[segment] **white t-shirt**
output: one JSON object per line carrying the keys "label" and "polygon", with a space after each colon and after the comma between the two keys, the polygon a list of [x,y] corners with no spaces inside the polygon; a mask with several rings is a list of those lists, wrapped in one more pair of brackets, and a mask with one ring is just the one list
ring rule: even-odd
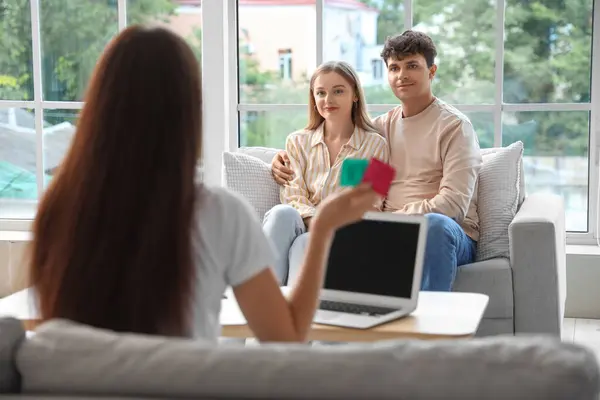
{"label": "white t-shirt", "polygon": [[239,195],[222,187],[200,187],[197,192],[196,223],[193,235],[193,247],[197,278],[193,312],[193,337],[216,341],[222,331],[219,321],[222,296],[228,286],[234,287],[243,283],[263,270],[272,266],[275,260],[273,248],[263,232],[261,223],[256,213],[248,202]]}

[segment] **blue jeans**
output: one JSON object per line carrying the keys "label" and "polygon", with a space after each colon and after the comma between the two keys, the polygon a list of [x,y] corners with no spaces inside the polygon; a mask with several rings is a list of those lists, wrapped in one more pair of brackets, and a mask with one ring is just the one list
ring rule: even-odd
{"label": "blue jeans", "polygon": [[430,291],[451,291],[456,275],[458,267],[475,261],[477,242],[470,238],[456,221],[442,214],[431,213],[426,215],[428,226],[427,238],[423,273],[422,277],[421,290]]}
{"label": "blue jeans", "polygon": [[263,221],[263,230],[265,234],[274,246],[276,253],[276,259],[274,267],[275,274],[281,286],[288,284],[288,277],[290,274],[290,264],[292,264],[295,274],[298,273],[299,266],[303,258],[308,236],[304,222],[296,209],[288,205],[279,204],[274,207],[265,214]]}

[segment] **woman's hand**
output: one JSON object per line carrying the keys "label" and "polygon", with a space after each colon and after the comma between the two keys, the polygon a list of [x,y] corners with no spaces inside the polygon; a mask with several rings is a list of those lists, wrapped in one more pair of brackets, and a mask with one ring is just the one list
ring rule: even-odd
{"label": "woman's hand", "polygon": [[339,228],[360,220],[365,213],[373,210],[373,204],[380,199],[380,195],[373,190],[370,184],[364,183],[357,186],[329,196],[317,206],[315,215],[310,222],[310,231],[322,230],[327,233],[332,233]]}
{"label": "woman's hand", "polygon": [[293,179],[294,171],[286,166],[286,164],[289,165],[289,159],[286,151],[280,150],[274,157],[272,161],[271,170],[273,176],[275,180],[278,184],[283,185],[287,184],[289,181]]}
{"label": "woman's hand", "polygon": [[261,272],[234,288],[235,297],[251,329],[259,340],[279,342],[286,341],[306,341],[318,303],[319,292],[323,286],[324,274],[330,247],[336,229],[360,219],[372,206],[379,196],[368,184],[363,184],[329,196],[316,208],[316,212],[309,222],[311,232],[300,273],[288,298],[283,296],[272,269],[267,267]]}

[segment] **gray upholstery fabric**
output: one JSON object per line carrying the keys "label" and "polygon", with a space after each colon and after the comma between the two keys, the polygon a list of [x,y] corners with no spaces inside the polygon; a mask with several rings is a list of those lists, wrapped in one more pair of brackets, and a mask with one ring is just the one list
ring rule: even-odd
{"label": "gray upholstery fabric", "polygon": [[40,326],[36,335],[25,341],[17,355],[17,362],[23,376],[24,393],[83,393],[94,395],[197,397],[284,399],[303,398],[385,399],[390,398],[421,399],[591,399],[599,393],[598,366],[593,352],[578,346],[542,337],[498,337],[465,341],[400,341],[332,346],[315,346],[270,344],[257,347],[213,346],[190,340],[178,340],[147,336],[115,333],[75,324],[62,320],[55,320]]}
{"label": "gray upholstery fabric", "polygon": [[488,295],[490,299],[483,318],[513,318],[513,291],[512,272],[508,259],[502,258],[495,259],[469,264],[459,267],[453,291],[482,293]]}
{"label": "gray upholstery fabric", "polygon": [[509,228],[510,244],[510,257],[513,275],[515,312],[515,331],[525,333],[551,333],[560,336],[562,327],[566,297],[566,246],[565,215],[562,197],[546,194],[534,194],[527,197]]}
{"label": "gray upholstery fabric", "polygon": [[14,318],[0,318],[0,393],[15,393],[20,391],[20,376],[15,364],[15,356],[18,349],[25,337],[25,332],[21,322]]}
{"label": "gray upholstery fabric", "polygon": [[[36,394],[17,394],[13,395],[4,395],[0,396],[4,400],[170,400],[172,397],[157,397],[153,396],[149,397],[141,397],[121,396],[119,395],[113,396],[79,395],[54,395],[46,394],[48,395]],[[215,398],[197,398],[196,396],[195,400],[215,400]],[[244,399],[236,399],[240,400]]]}
{"label": "gray upholstery fabric", "polygon": [[484,337],[498,335],[514,335],[514,322],[512,317],[510,318],[483,318],[479,325],[478,329],[475,336],[478,337]]}

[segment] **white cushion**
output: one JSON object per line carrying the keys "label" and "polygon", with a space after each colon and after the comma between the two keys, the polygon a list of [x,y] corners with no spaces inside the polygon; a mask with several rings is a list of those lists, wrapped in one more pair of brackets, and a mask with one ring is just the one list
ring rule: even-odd
{"label": "white cushion", "polygon": [[262,147],[257,146],[253,147],[239,147],[238,152],[256,157],[260,159],[266,163],[270,165],[274,156],[279,150],[274,148]]}
{"label": "white cushion", "polygon": [[518,141],[506,147],[485,152],[482,151],[483,163],[479,176],[478,189],[478,212],[480,227],[480,235],[478,243],[477,261],[501,257],[509,258],[509,243],[508,228],[515,216],[521,200],[523,142]]}
{"label": "white cushion", "polygon": [[240,194],[249,201],[256,211],[261,221],[265,213],[275,205],[280,203],[280,188],[271,175],[271,166],[257,157],[239,152],[224,152],[223,156],[226,184],[229,189]]}
{"label": "white cushion", "polygon": [[[526,195],[525,181],[524,166],[522,161],[520,171],[521,179],[519,189],[519,209],[525,199]],[[487,148],[481,149],[481,154],[484,160],[488,160],[492,158],[487,156],[497,153],[505,148],[503,147],[497,147],[495,148]]]}

